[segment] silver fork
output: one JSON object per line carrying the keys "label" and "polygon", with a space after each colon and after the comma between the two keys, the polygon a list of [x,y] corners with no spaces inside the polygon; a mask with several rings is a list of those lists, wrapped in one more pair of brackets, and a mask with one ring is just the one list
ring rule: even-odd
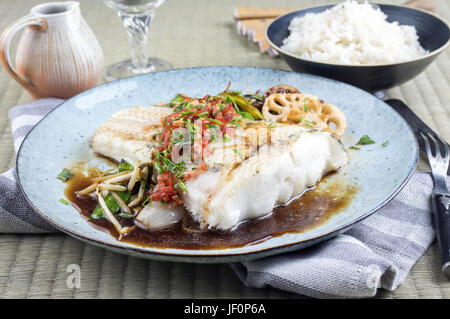
{"label": "silver fork", "polygon": [[432,205],[434,221],[436,230],[438,243],[442,264],[442,270],[450,279],[450,193],[447,186],[446,179],[446,175],[449,165],[450,153],[448,145],[438,136],[429,134],[425,132],[421,131],[420,134],[423,140],[434,183],[434,187],[432,195]]}

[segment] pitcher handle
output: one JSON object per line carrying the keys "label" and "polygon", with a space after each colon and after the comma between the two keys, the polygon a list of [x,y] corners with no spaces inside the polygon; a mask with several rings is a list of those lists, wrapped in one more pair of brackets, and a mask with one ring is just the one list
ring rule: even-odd
{"label": "pitcher handle", "polygon": [[22,29],[28,26],[32,26],[36,27],[39,31],[43,32],[47,31],[48,27],[46,20],[38,17],[32,14],[30,14],[17,20],[7,27],[1,35],[0,38],[0,61],[8,73],[21,85],[31,94],[33,98],[37,99],[39,97],[37,93],[34,85],[27,79],[22,78],[17,72],[14,66],[11,62],[10,49],[11,42],[16,33]]}

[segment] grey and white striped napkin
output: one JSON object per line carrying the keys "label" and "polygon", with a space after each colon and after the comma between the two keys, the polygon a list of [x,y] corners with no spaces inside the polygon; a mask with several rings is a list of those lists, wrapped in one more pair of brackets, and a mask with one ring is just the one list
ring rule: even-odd
{"label": "grey and white striped napkin", "polygon": [[[308,296],[320,298],[367,297],[374,296],[379,288],[394,290],[403,282],[410,269],[423,254],[435,237],[430,211],[430,196],[433,184],[430,175],[426,173],[416,172],[400,194],[380,210],[340,236],[304,250],[265,258],[253,261],[232,264],[231,266],[245,285],[253,287],[270,286]],[[52,232],[57,231],[40,218],[27,204],[17,184],[15,170],[12,169],[0,175],[0,233],[27,233]],[[14,141],[14,147],[17,151],[27,132],[47,113],[63,101],[58,99],[45,99],[12,108],[9,113]]]}
{"label": "grey and white striped napkin", "polygon": [[[0,175],[0,233],[35,233],[56,232],[57,230],[44,221],[40,216],[36,214],[28,204],[21,191],[18,185],[16,172],[15,168],[12,168]],[[22,142],[27,134],[36,123],[45,115],[54,108],[63,102],[63,100],[54,98],[48,98],[35,101],[28,104],[13,107],[9,112],[9,118],[12,132],[14,148],[17,153]]]}

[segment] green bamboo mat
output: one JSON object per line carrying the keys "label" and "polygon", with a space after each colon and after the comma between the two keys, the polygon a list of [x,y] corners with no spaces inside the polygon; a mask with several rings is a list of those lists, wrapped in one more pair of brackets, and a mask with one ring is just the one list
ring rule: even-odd
{"label": "green bamboo mat", "polygon": [[[227,265],[203,265],[149,261],[121,255],[89,245],[62,234],[31,235],[23,234],[0,234],[0,298],[261,298],[298,298],[299,296],[271,288],[257,289],[245,287]],[[237,35],[232,15],[232,6],[237,5],[248,5],[274,7],[305,7],[329,3],[333,1],[296,0],[250,0],[246,1],[200,0],[167,0],[157,12],[151,26],[149,52],[172,62],[177,68],[212,65],[242,65],[289,69],[281,59],[275,59],[260,54],[256,45]],[[425,72],[412,81],[389,91],[388,96],[404,99],[418,115],[442,136],[450,141],[450,50],[446,50]],[[384,298],[450,298],[450,283],[440,274],[440,264],[436,245],[434,243],[414,267],[405,281],[395,292],[381,291],[377,297]],[[82,14],[97,36],[104,51],[106,65],[130,56],[126,33],[115,13],[100,1],[80,0]],[[15,158],[7,112],[13,106],[31,101],[29,95],[0,68],[0,173],[13,166]],[[44,1],[31,0],[2,0],[0,4],[0,29],[27,13],[32,6]],[[71,264],[79,264],[81,271],[81,289],[69,289],[66,282],[70,273],[66,271]],[[450,3],[446,0],[438,0],[437,14],[450,21]],[[425,162],[421,159],[418,169],[427,170]],[[379,1],[389,3],[400,4],[404,1]]]}

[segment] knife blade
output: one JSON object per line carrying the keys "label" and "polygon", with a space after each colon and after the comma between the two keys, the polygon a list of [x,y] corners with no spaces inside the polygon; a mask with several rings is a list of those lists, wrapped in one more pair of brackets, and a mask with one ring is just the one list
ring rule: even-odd
{"label": "knife blade", "polygon": [[[416,137],[420,147],[423,151],[424,147],[423,142],[421,137],[419,137],[419,131],[421,130],[428,133],[432,135],[438,135],[434,131],[425,124],[406,104],[402,101],[398,99],[388,99],[383,101],[388,104],[402,116],[411,127]],[[450,175],[450,166],[447,172],[447,175]],[[450,146],[447,142],[446,144],[450,147]]]}

